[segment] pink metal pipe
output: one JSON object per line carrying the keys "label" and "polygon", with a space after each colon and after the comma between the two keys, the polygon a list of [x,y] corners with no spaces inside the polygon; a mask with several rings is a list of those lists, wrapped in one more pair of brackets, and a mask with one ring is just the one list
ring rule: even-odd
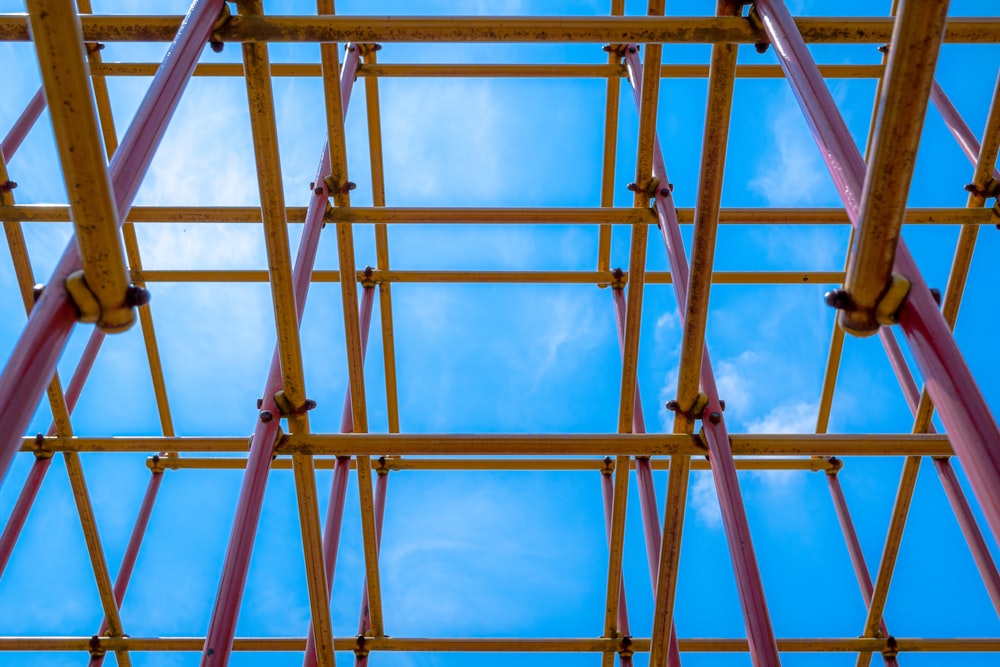
{"label": "pink metal pipe", "polygon": [[[43,458],[36,458],[31,469],[2,534],[0,534],[0,577],[4,571],[46,474],[51,464],[51,455]],[[83,352],[65,393],[65,400],[68,413],[72,414],[105,337],[104,332],[94,328]],[[47,434],[51,436],[56,434],[56,423],[51,423]]]}
{"label": "pink metal pipe", "polygon": [[[927,391],[938,410],[956,453],[963,464],[995,538],[1000,540],[1000,431],[958,348],[951,332],[904,242],[900,240],[893,269],[911,281],[911,290],[899,314],[899,323],[926,382]],[[788,10],[777,0],[758,0],[756,6],[766,32],[797,98],[839,192],[852,223],[857,227],[865,164]]]}
{"label": "pink metal pipe", "polygon": [[[939,84],[935,80],[931,90],[931,101],[941,115],[946,125],[957,141],[968,159],[975,167],[981,150],[981,144],[952,103]],[[993,177],[1000,182],[1000,171],[993,169]]]}
{"label": "pink metal pipe", "polygon": [[[933,462],[944,490],[954,512],[985,586],[997,612],[1000,616],[1000,574],[965,495],[962,490],[949,458],[933,457]],[[916,414],[920,399],[920,392],[895,337],[890,330],[884,330],[880,333],[891,363],[912,414]],[[931,433],[937,432],[931,424],[927,431]]]}
{"label": "pink metal pipe", "polygon": [[[655,489],[649,457],[636,457],[636,475],[647,556],[651,585],[654,597],[656,593],[660,558],[661,536]],[[627,305],[624,292],[621,288],[613,288],[613,293],[617,330],[620,349],[624,349],[624,333],[626,309]],[[680,667],[681,663],[675,624],[671,622],[667,661],[668,667]],[[646,433],[640,390],[637,383],[633,425],[633,432],[639,434]]]}
{"label": "pink metal pipe", "polygon": [[41,86],[33,96],[12,127],[0,145],[0,152],[6,162],[11,160],[28,133],[40,116],[46,105],[44,90]]}
{"label": "pink metal pipe", "polygon": [[[744,507],[707,346],[703,351],[700,377],[702,389],[710,400],[703,414],[710,417],[703,422],[713,476],[722,511],[722,516],[742,607],[752,662],[756,666],[780,664],[776,640],[771,623]],[[673,282],[680,318],[684,317],[687,300],[688,268],[675,207],[668,188],[655,194],[656,208],[673,276]],[[636,86],[641,79],[642,65],[635,53],[626,53],[626,59],[637,103],[640,93]],[[653,173],[662,183],[669,183],[658,140],[654,140]]]}
{"label": "pink metal pipe", "polygon": [[[278,349],[276,345],[265,384],[262,403],[253,438],[253,443],[242,484],[232,531],[227,549],[222,575],[203,650],[201,665],[205,667],[226,665],[231,654],[238,613],[245,587],[250,558],[257,529],[280,420],[272,416],[279,414],[273,395],[283,386]],[[324,148],[315,180],[317,188],[310,200],[293,270],[293,278],[297,319],[301,322],[316,255],[325,212],[329,199],[323,179],[331,169],[328,143]],[[358,63],[358,53],[357,49],[348,52],[341,71],[341,91],[343,98],[343,113],[346,113]]]}
{"label": "pink metal pipe", "polygon": [[[75,240],[71,240],[34,308],[0,378],[0,482],[4,478],[37,403],[50,379],[77,317],[76,310],[69,298],[64,285],[67,276],[82,266]],[[196,0],[192,5],[109,167],[119,217],[118,226],[126,219],[136,192],[149,164],[223,5],[223,0]]]}
{"label": "pink metal pipe", "polygon": [[[826,477],[840,525],[846,541],[850,558],[860,587],[867,608],[871,600],[874,592],[874,587],[853,522],[846,501],[839,478],[836,474],[827,474]],[[883,654],[883,661],[890,667],[895,667],[898,663],[896,657]],[[890,636],[885,621],[880,619],[880,630],[884,638]]]}
{"label": "pink metal pipe", "polygon": [[[388,472],[382,472],[377,475],[374,502],[376,550],[380,549],[387,490]],[[364,585],[358,635],[367,635],[371,629],[370,611],[367,580]],[[355,655],[355,667],[367,667],[369,654]]]}
{"label": "pink metal pipe", "polygon": [[[323,545],[325,574],[327,589],[327,596],[331,594],[339,545],[351,459],[349,456],[338,457],[335,467],[323,535]],[[374,287],[365,287],[362,294],[359,316],[359,323],[361,339],[362,361],[365,358],[369,336],[375,290]],[[354,430],[351,392],[350,383],[348,383],[345,398],[340,429],[340,433],[350,433]],[[303,662],[303,667],[315,667],[317,663],[314,629],[310,622]],[[381,521],[378,511],[376,496],[376,534],[378,542],[381,529]],[[384,490],[382,494],[384,504]]]}
{"label": "pink metal pipe", "polygon": [[[613,508],[614,486],[611,473],[601,473],[603,503],[607,538],[610,545],[613,519],[612,514]],[[624,576],[619,581],[619,601],[617,617],[619,632],[622,637],[628,637],[630,633],[627,609]],[[632,657],[620,654],[620,666],[625,667],[632,667]]]}

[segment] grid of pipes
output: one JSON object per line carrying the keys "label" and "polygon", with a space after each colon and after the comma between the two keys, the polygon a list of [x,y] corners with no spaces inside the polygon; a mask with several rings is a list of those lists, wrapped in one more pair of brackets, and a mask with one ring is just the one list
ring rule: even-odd
{"label": "grid of pipes", "polygon": [[[994,95],[981,145],[933,78],[939,45],[944,41],[1000,43],[1000,24],[994,19],[947,19],[948,1],[894,2],[892,18],[794,20],[780,0],[757,0],[747,17],[740,2],[719,0],[715,17],[677,19],[664,16],[664,1],[650,0],[647,17],[624,17],[624,0],[612,0],[614,20],[577,18],[360,19],[334,16],[332,0],[320,0],[315,17],[264,17],[260,0],[241,2],[234,17],[220,0],[195,0],[186,18],[92,16],[89,0],[28,0],[29,16],[0,16],[0,40],[34,40],[44,84],[1,143],[0,183],[10,183],[6,165],[48,102],[69,194],[69,206],[16,206],[11,187],[0,188],[0,212],[29,320],[0,378],[0,480],[18,452],[36,459],[0,539],[0,574],[4,569],[54,454],[64,456],[106,618],[94,637],[0,637],[0,651],[82,651],[99,665],[108,650],[125,666],[132,651],[202,651],[202,665],[225,665],[232,651],[304,651],[305,664],[333,665],[335,650],[354,650],[361,665],[372,651],[596,652],[606,664],[631,664],[634,651],[649,652],[650,665],[679,665],[684,651],[747,651],[755,665],[778,665],[782,651],[854,651],[863,666],[878,652],[888,665],[905,651],[999,651],[1000,638],[893,638],[882,617],[920,462],[930,456],[995,607],[1000,614],[1000,574],[950,460],[959,457],[993,538],[1000,537],[1000,432],[951,335],[979,227],[997,222],[986,198],[997,195],[995,166],[1000,138],[1000,86]],[[604,635],[596,639],[485,639],[389,638],[383,623],[378,553],[390,469],[600,470],[609,550]],[[393,282],[597,283],[611,286],[622,361],[618,433],[592,436],[399,435],[391,298]],[[404,209],[384,206],[378,77],[600,77],[608,80],[602,209]],[[815,436],[729,436],[704,337],[711,284],[844,283],[831,297],[843,325],[834,329]],[[247,459],[217,456],[246,450],[245,438],[175,438],[153,322],[144,294],[147,282],[269,282],[278,337]],[[861,638],[776,639],[769,615],[736,469],[823,470],[868,611]],[[118,613],[166,470],[246,468],[210,626],[205,638],[129,638]],[[260,208],[132,208],[132,201],[190,76],[245,76],[261,198]],[[787,77],[844,202],[844,209],[721,209],[720,202],[732,96],[736,77]],[[502,224],[536,221],[557,225],[602,222],[596,271],[397,271],[389,266],[386,224],[469,222]],[[236,638],[236,624],[269,472],[276,467],[294,469],[312,622],[304,639]],[[672,623],[689,471],[710,468],[713,473],[745,624],[747,640],[678,638]],[[74,438],[69,419],[104,338],[139,318],[163,431],[161,438]],[[913,435],[826,435],[844,338],[843,329],[879,334],[914,417]],[[844,272],[713,272],[718,224],[854,224],[853,251]],[[143,271],[133,224],[153,221],[256,223],[265,231],[270,271]],[[349,376],[340,435],[310,433],[298,329],[311,282],[338,281],[342,292]],[[279,174],[271,76],[323,76],[328,136],[307,209],[285,207]],[[683,329],[673,435],[646,435],[636,379],[643,284],[673,284]],[[610,42],[608,65],[379,65],[376,42],[437,40]],[[661,76],[709,78],[703,153],[695,210],[676,209],[656,134],[658,88]],[[150,452],[148,486],[119,571],[112,581],[78,457],[90,452]],[[873,581],[837,476],[845,456],[906,456],[886,545]],[[966,209],[905,209],[927,101],[936,106],[975,168]],[[366,576],[359,637],[333,637],[329,602],[350,470],[357,470]],[[651,638],[630,637],[621,570],[630,471],[636,474],[655,608]],[[960,241],[940,310],[898,234],[903,224],[960,224]],[[365,83],[375,208],[352,208],[343,121],[356,79]],[[621,77],[631,85],[640,119],[633,208],[613,209],[615,140]],[[857,149],[822,77],[877,77],[876,107],[865,159]],[[363,365],[376,291],[379,298],[390,434],[368,434]],[[20,222],[73,221],[77,236],[38,295]],[[120,145],[114,132],[106,77],[156,74]],[[889,42],[881,65],[816,65],[805,42]],[[103,63],[97,42],[116,40],[173,41],[163,63]],[[54,367],[77,320],[97,323],[65,393]],[[321,41],[321,63],[271,64],[262,37],[275,41]],[[664,42],[711,42],[710,66],[661,64]],[[354,258],[353,224],[374,224],[378,266],[359,272]],[[891,311],[927,384],[918,387],[883,310],[901,281],[910,287]],[[320,229],[329,221],[337,231],[339,271],[313,271]],[[205,42],[242,42],[243,64],[197,64]],[[629,272],[610,270],[611,225],[631,226]],[[780,66],[736,65],[737,43],[772,44]],[[644,270],[650,224],[661,232],[671,267],[670,273]],[[45,390],[55,419],[45,436],[21,438]],[[321,527],[314,470],[334,468],[327,523]],[[652,469],[669,469],[665,515],[658,516]],[[304,223],[297,258],[289,257],[287,223]],[[679,224],[694,223],[693,248],[687,255]],[[931,417],[936,408],[948,435],[934,435]]]}

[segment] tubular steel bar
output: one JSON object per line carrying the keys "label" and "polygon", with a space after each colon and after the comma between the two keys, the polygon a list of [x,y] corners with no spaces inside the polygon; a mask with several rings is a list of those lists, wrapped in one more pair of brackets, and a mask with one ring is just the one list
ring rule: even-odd
{"label": "tubular steel bar", "polygon": [[[331,595],[339,544],[351,460],[348,455],[336,458],[335,470],[330,493],[322,540],[327,596]],[[360,306],[359,319],[362,355],[366,353],[372,314],[374,295],[374,288],[369,287],[364,289]],[[342,414],[340,432],[345,434],[353,432],[353,416],[351,390],[348,382]],[[315,667],[317,663],[314,630],[310,623],[303,663],[303,667]]]}
{"label": "tubular steel bar", "polygon": [[859,207],[858,223],[844,287],[848,303],[838,314],[838,322],[849,333],[864,336],[874,334],[894,313],[878,314],[893,284],[892,272],[918,148],[943,30],[950,0],[901,0],[892,38],[872,146]]}
{"label": "tubular steel bar", "polygon": [[[655,213],[631,208],[461,208],[356,207],[330,209],[324,218],[325,222],[350,222],[354,224],[526,224],[658,224]],[[720,212],[719,224],[755,225],[850,224],[850,218],[843,208],[722,208]],[[136,207],[130,211],[126,221],[136,223],[261,223],[260,207],[176,207]],[[906,210],[904,224],[939,225],[996,224],[991,211],[954,208],[915,208]],[[41,205],[0,206],[0,219],[27,222],[70,222],[69,208],[65,206]],[[304,223],[306,208],[290,206],[285,213],[288,223]],[[679,224],[691,224],[694,218],[694,208],[675,208]]]}
{"label": "tubular steel bar", "polygon": [[[700,436],[689,434],[478,434],[311,434],[305,435],[283,435],[277,441],[274,452],[279,455],[298,453],[333,456],[419,456],[603,456],[607,454],[632,456],[705,455],[705,450]],[[952,456],[954,452],[947,436],[928,434],[837,434],[819,435],[731,434],[732,454],[740,456]],[[48,438],[23,437],[21,451],[47,453],[71,451],[84,452],[133,452],[168,451],[180,453],[247,453],[247,437],[57,437]]]}
{"label": "tubular steel bar", "polygon": [[[1000,537],[1000,433],[987,405],[959,351],[949,328],[902,240],[896,254],[895,270],[910,281],[911,289],[899,313],[899,322],[926,381],[929,394],[939,412],[960,459],[968,471],[970,481],[983,509],[995,538]],[[778,55],[848,211],[856,225],[860,213],[857,198],[864,180],[865,165],[788,11],[779,1],[757,0],[756,8],[768,36]]]}
{"label": "tubular steel bar", "polygon": [[[605,64],[563,64],[543,63],[521,64],[479,64],[461,63],[445,64],[399,63],[379,64],[367,62],[358,67],[357,76],[368,78],[601,78],[626,76],[626,69],[618,60]],[[128,62],[108,62],[91,67],[91,74],[103,76],[152,76],[158,66],[154,63]],[[882,75],[882,65],[848,64],[820,64],[821,73],[828,78],[876,78]],[[272,63],[270,72],[272,77],[321,77],[321,66],[315,63]],[[661,78],[707,78],[709,71],[707,64],[671,64],[661,65]],[[195,69],[194,76],[225,77],[241,77],[245,73],[240,63],[201,63]],[[737,78],[783,78],[784,74],[779,65],[739,64],[736,71]]]}
{"label": "tubular steel bar", "polygon": [[[312,15],[308,16],[235,16],[216,33],[221,41],[316,42],[329,43],[344,42],[367,43],[390,42],[503,42],[676,43],[757,43],[762,37],[751,21],[738,17],[540,17],[469,17],[409,17]],[[82,18],[84,38],[88,41],[108,42],[133,41],[171,41],[181,23],[181,17],[108,15]],[[891,38],[893,22],[885,18],[798,17],[793,24],[806,41],[813,43],[885,43]],[[954,18],[947,22],[944,41],[960,43],[991,43],[1000,41],[1000,21],[994,17]],[[0,14],[0,41],[30,41],[27,22],[22,15]]]}
{"label": "tubular steel bar", "polygon": [[[0,481],[6,475],[20,436],[24,432],[43,389],[50,379],[77,316],[64,285],[66,278],[80,267],[80,257],[75,243],[70,242],[37,303],[0,377]],[[223,4],[221,0],[195,0],[147,93],[109,167],[119,226],[130,209],[132,201],[197,59]]]}
{"label": "tubular steel bar", "polygon": [[[703,348],[701,367],[701,384],[708,401],[703,413],[714,416],[707,422],[703,422],[726,531],[754,659],[757,664],[779,664],[778,656],[740,493],[731,451],[731,441],[725,428],[715,380],[707,350]],[[652,665],[665,665],[667,650],[666,644],[673,611],[685,499],[687,494],[689,460],[679,457],[673,460],[668,488],[655,600],[653,634],[654,645],[650,658]],[[687,307],[688,268],[672,198],[668,190],[656,193],[656,206],[671,268],[675,274],[675,290],[680,316],[684,317]],[[662,183],[669,183],[658,141],[654,140],[653,173]],[[633,89],[638,103],[639,97],[637,83],[642,67],[632,53],[625,60],[633,72]],[[675,419],[675,431],[687,425]]]}
{"label": "tubular steel bar", "polygon": [[[242,485],[219,588],[202,656],[202,667],[227,664],[235,635],[236,619],[245,586],[251,552],[258,525],[271,458],[278,441],[280,420],[274,417],[280,414],[274,396],[282,386],[279,346],[275,346],[252,441],[253,445]],[[326,188],[319,187],[310,198],[307,216],[293,270],[293,286],[297,321],[301,322],[323,223],[322,216],[328,203]],[[352,69],[357,60],[356,55],[347,59],[339,84],[350,89],[354,80]],[[330,171],[330,149],[325,146],[315,181],[318,185]]]}
{"label": "tubular steel bar", "polygon": [[[601,206],[607,208],[614,207],[615,171],[618,129],[618,118],[620,111],[620,102],[621,82],[619,78],[625,71],[621,64],[623,48],[636,48],[623,45],[608,45],[604,47],[608,52],[608,67],[615,67],[616,73],[608,75],[605,100],[604,129],[604,136],[601,178]],[[610,258],[612,227],[607,224],[602,224],[599,233],[597,271],[610,271]],[[611,16],[619,16],[624,14],[624,0],[612,0]]]}
{"label": "tubular steel bar", "polygon": [[10,161],[33,126],[40,116],[46,105],[44,88],[39,88],[24,109],[0,144],[0,153],[6,161]]}
{"label": "tubular steel bar", "polygon": [[106,333],[125,331],[135,323],[134,296],[130,296],[123,249],[117,222],[119,218],[107,169],[94,100],[88,78],[79,19],[71,0],[32,0],[28,3],[34,40],[50,110],[54,133],[70,203],[83,274],[74,273],[67,277],[67,288],[83,322],[93,322]]}
{"label": "tubular steel bar", "polygon": [[[618,650],[621,639],[593,638],[524,638],[384,637],[364,639],[364,650],[389,652],[540,653],[594,653]],[[816,638],[781,638],[777,640],[780,651],[788,652],[853,652],[861,650],[911,652],[959,652],[988,653],[1000,651],[1000,638],[981,637],[959,638],[896,638],[892,639],[820,637]],[[155,651],[186,652],[197,651],[204,641],[198,637],[125,637],[119,638],[93,637],[0,637],[0,651],[89,651],[92,644],[99,650],[114,650],[120,646],[132,651]],[[301,651],[305,643],[304,637],[244,637],[234,640],[234,651],[280,652]],[[747,653],[748,640],[729,638],[683,638],[678,641],[681,651],[709,653]],[[358,637],[335,637],[335,646],[338,651],[347,651],[359,648]],[[636,637],[631,639],[630,649],[636,652],[649,652],[650,638]]]}
{"label": "tubular steel bar", "polygon": [[[644,533],[652,591],[656,596],[661,542],[658,511],[652,475],[652,466],[649,457],[636,457],[634,461]],[[612,292],[619,346],[622,351],[625,343],[626,301],[622,288],[614,288]],[[667,663],[669,667],[679,667],[681,663],[675,627],[671,620]],[[640,392],[637,385],[633,423],[633,433],[644,434],[646,430]],[[624,601],[624,583],[621,595]]]}
{"label": "tubular steel bar", "polygon": [[[648,241],[648,225],[639,225],[632,228],[629,261],[629,275],[624,342],[621,349],[622,368],[618,424],[618,433],[631,433],[637,393],[637,374]],[[646,44],[645,64],[650,68],[642,79],[643,88],[638,98],[639,116],[635,177],[630,189],[634,191],[633,208],[648,212],[651,195],[656,186],[651,167],[656,124],[659,90],[659,69],[661,62],[662,44]],[[619,635],[617,608],[620,600],[625,525],[630,469],[628,457],[618,456],[616,463],[609,547],[609,568],[603,636],[611,638]],[[649,0],[647,15],[662,16],[665,9],[665,0]],[[613,662],[613,654],[604,653],[603,664],[607,667]]]}

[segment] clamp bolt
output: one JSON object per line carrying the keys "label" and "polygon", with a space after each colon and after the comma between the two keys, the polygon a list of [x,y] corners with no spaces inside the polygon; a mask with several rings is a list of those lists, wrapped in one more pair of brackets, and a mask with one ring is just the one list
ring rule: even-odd
{"label": "clamp bolt", "polygon": [[721,413],[714,411],[709,414],[709,421],[713,424],[719,424],[721,421]]}
{"label": "clamp bolt", "polygon": [[259,414],[260,421],[264,423],[270,423],[274,418],[273,414],[267,410],[262,410]]}

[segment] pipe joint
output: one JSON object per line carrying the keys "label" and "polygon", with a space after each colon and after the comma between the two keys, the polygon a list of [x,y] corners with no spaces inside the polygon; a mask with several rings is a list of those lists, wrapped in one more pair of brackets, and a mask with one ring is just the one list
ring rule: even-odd
{"label": "pipe joint", "polygon": [[35,448],[33,451],[34,456],[38,459],[48,459],[53,457],[53,451],[45,449],[45,437],[42,433],[38,433],[35,438],[34,442]]}
{"label": "pipe joint", "polygon": [[380,476],[387,475],[390,470],[387,460],[386,456],[382,455],[377,460],[377,464],[375,468],[375,472]]}
{"label": "pipe joint", "polygon": [[636,182],[630,183],[627,187],[628,190],[635,193],[644,195],[649,198],[654,198],[660,191],[660,180],[654,176],[641,183]]}
{"label": "pipe joint", "polygon": [[613,474],[615,470],[615,463],[611,456],[606,456],[603,460],[603,466],[601,470],[601,475],[609,476]]}
{"label": "pipe joint", "polygon": [[357,659],[362,659],[368,657],[370,650],[366,644],[366,636],[363,634],[358,634],[356,638],[354,652]]}
{"label": "pipe joint", "polygon": [[366,266],[363,273],[363,277],[361,281],[361,286],[364,288],[373,288],[376,286],[377,282],[374,277],[374,268],[370,266]]}
{"label": "pipe joint", "polygon": [[881,652],[884,658],[895,658],[898,654],[898,644],[896,639],[891,634],[885,638],[886,644],[886,649]]}
{"label": "pipe joint", "polygon": [[770,41],[764,29],[763,23],[758,13],[754,2],[744,3],[749,4],[750,8],[746,17],[757,36],[754,46],[757,53],[762,54],[766,52],[770,45]]}
{"label": "pipe joint", "polygon": [[76,309],[79,321],[85,323],[95,323],[98,328],[106,333],[119,333],[128,330],[136,322],[135,307],[148,304],[151,295],[145,288],[134,285],[130,285],[117,303],[102,303],[96,291],[91,288],[83,270],[77,270],[66,277],[65,286],[68,297]]}
{"label": "pipe joint", "polygon": [[282,388],[274,393],[274,401],[281,417],[286,418],[304,414],[309,411],[313,410],[317,405],[316,401],[308,398],[300,405],[296,406],[290,398],[286,394]]}
{"label": "pipe joint", "polygon": [[[681,405],[678,400],[674,399],[666,402],[665,407],[670,411],[685,417],[690,421],[700,420],[704,411],[708,405],[709,400],[708,395],[703,392],[699,392],[694,398],[691,404],[686,407]],[[718,423],[717,421],[712,423]]]}
{"label": "pipe joint", "polygon": [[381,50],[382,46],[376,43],[360,43],[352,45],[357,48],[359,54],[362,58],[375,53]]}
{"label": "pipe joint", "polygon": [[620,59],[625,57],[629,50],[629,44],[623,43],[617,44],[608,44],[603,47],[603,51],[615,56]]}
{"label": "pipe joint", "polygon": [[88,651],[91,657],[95,659],[100,659],[104,657],[107,651],[102,647],[101,640],[99,636],[95,634],[90,639],[88,643]]}
{"label": "pipe joint", "polygon": [[965,185],[964,190],[969,193],[980,197],[984,199],[1000,196],[1000,182],[994,177],[989,177],[981,187],[974,182]]}
{"label": "pipe joint", "polygon": [[627,274],[620,268],[615,268],[612,272],[612,281],[609,285],[614,289],[624,289],[627,284]]}
{"label": "pipe joint", "polygon": [[213,52],[220,53],[224,47],[223,39],[221,33],[228,25],[232,17],[232,13],[227,3],[223,3],[221,12],[219,16],[212,27],[209,39],[209,45]]}
{"label": "pipe joint", "polygon": [[874,305],[866,308],[858,304],[848,291],[843,288],[827,292],[825,296],[826,303],[839,311],[838,324],[843,331],[857,337],[867,337],[875,334],[880,326],[897,324],[899,312],[911,289],[911,284],[908,279],[897,273],[893,273],[888,285]]}
{"label": "pipe joint", "polygon": [[633,644],[631,636],[625,635],[620,638],[618,654],[621,659],[632,658],[634,654]]}

